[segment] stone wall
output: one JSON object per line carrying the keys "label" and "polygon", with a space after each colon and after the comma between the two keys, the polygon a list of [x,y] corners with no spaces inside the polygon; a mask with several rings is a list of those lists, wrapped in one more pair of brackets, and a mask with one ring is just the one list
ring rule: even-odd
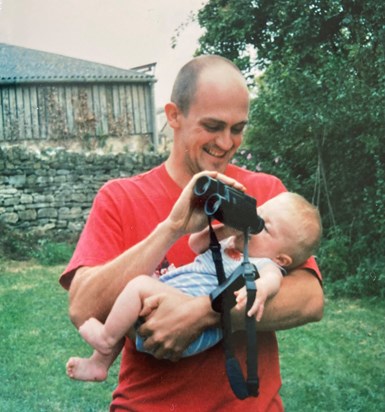
{"label": "stone wall", "polygon": [[6,225],[19,230],[37,231],[54,235],[59,233],[75,235],[79,234],[85,222],[97,190],[108,180],[113,178],[133,175],[149,169],[165,160],[165,154],[151,153],[126,153],[112,154],[80,153],[70,152],[62,148],[49,148],[42,150],[32,150],[22,146],[0,147],[0,218]]}

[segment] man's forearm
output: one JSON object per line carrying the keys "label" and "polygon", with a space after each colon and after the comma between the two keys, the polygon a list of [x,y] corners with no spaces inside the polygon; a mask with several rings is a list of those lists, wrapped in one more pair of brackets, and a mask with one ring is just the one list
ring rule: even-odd
{"label": "man's forearm", "polygon": [[111,261],[101,266],[93,267],[85,267],[78,269],[71,284],[70,291],[70,316],[73,323],[78,327],[89,317],[95,317],[102,321],[106,318],[116,298],[123,289],[129,280],[140,274],[151,274],[162,259],[169,248],[178,238],[179,234],[165,222],[161,222],[156,228],[148,237],[119,256]]}
{"label": "man's forearm", "polygon": [[[282,284],[277,294],[266,302],[263,316],[261,320],[257,325],[258,330],[265,331],[273,331],[293,328],[311,322],[315,322],[321,320],[323,313],[324,298],[322,288],[318,279],[306,270],[300,269],[293,271],[282,279]],[[233,316],[234,325],[236,329],[244,329],[244,311],[234,311]]]}
{"label": "man's forearm", "polygon": [[[183,351],[192,340],[209,327],[221,327],[220,315],[212,310],[209,296],[193,297],[181,294],[171,297],[166,294],[149,297],[150,303],[145,301],[145,306],[156,307],[155,311],[151,312],[150,318],[140,327],[139,332],[141,336],[146,337],[145,349],[151,351],[154,356],[162,360],[167,354],[167,359],[175,360],[179,359]],[[265,310],[262,320],[256,324],[259,330],[275,330],[292,328],[310,322],[321,320],[323,309],[323,292],[318,280],[308,272],[304,270],[292,271],[283,281],[278,293],[265,304]],[[233,330],[245,329],[244,323],[245,315],[244,311],[233,310]]]}

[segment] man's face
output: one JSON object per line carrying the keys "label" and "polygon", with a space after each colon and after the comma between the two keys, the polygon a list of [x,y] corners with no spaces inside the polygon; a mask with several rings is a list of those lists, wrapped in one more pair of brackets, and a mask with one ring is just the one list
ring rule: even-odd
{"label": "man's face", "polygon": [[191,175],[204,170],[216,170],[223,173],[228,163],[243,140],[243,132],[248,119],[249,99],[248,91],[240,75],[232,70],[222,68],[222,72],[217,70],[202,73],[198,83],[198,88],[187,115],[179,114],[180,126],[177,131],[175,140],[181,160],[187,172]]}

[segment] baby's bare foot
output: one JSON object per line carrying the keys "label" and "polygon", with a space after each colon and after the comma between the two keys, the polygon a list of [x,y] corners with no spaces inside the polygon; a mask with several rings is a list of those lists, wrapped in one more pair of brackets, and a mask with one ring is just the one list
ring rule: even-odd
{"label": "baby's bare foot", "polygon": [[71,357],[68,361],[66,365],[66,371],[68,376],[72,379],[84,381],[105,381],[108,375],[108,371],[105,365],[101,364],[97,362],[91,358],[85,358]]}

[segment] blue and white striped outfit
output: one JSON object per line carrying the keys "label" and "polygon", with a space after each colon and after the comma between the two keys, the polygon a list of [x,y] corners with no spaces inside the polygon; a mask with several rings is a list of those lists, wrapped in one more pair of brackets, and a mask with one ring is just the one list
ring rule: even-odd
{"label": "blue and white striped outfit", "polygon": [[[209,295],[218,285],[218,280],[211,250],[210,249],[205,252],[197,256],[192,263],[170,270],[159,278],[159,280],[191,296],[200,296]],[[223,338],[222,328],[208,328],[183,352],[182,357],[192,356],[205,350],[215,345]],[[228,245],[228,239],[220,242],[221,246],[223,265],[226,277],[228,277],[242,264],[243,254],[240,260],[236,260],[227,255],[224,251]],[[255,265],[259,271],[266,263],[272,263],[272,260],[265,258],[255,258],[249,257],[249,261]],[[136,347],[138,351],[145,352],[142,338],[136,335]]]}

